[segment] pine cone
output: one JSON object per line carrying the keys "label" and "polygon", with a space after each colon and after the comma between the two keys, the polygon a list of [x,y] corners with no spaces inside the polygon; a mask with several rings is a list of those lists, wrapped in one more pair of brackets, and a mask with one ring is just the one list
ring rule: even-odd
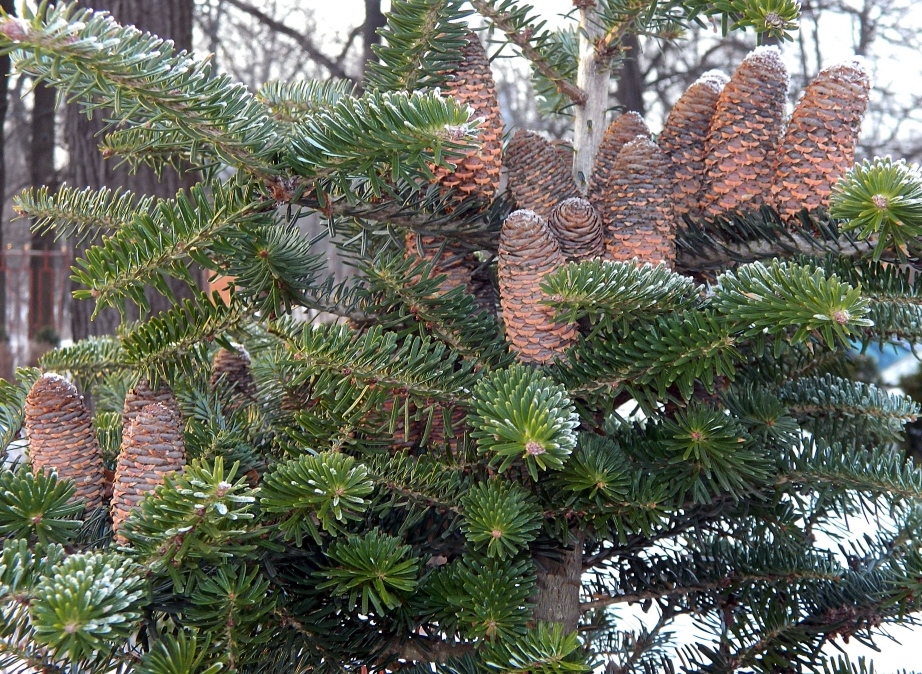
{"label": "pine cone", "polygon": [[250,358],[248,353],[241,348],[240,351],[232,351],[222,348],[215,355],[213,361],[213,370],[209,384],[214,388],[222,377],[231,385],[234,393],[234,402],[230,405],[231,409],[235,409],[246,403],[256,401],[256,387],[250,371]]}
{"label": "pine cone", "polygon": [[532,210],[543,218],[549,217],[558,203],[568,198],[580,196],[578,188],[572,177],[569,164],[564,161],[560,152],[549,142],[534,132],[519,130],[514,134],[507,147],[504,162],[508,172],[508,184],[518,208]]}
{"label": "pine cone", "polygon": [[165,475],[182,470],[186,462],[182,423],[182,419],[176,409],[162,403],[153,403],[144,407],[131,423],[125,432],[125,440],[118,458],[115,474],[111,508],[114,532],[118,532],[131,510],[136,507],[144,497],[163,481]]}
{"label": "pine cone", "polygon": [[95,434],[89,412],[73,384],[58,375],[46,373],[34,383],[26,399],[24,426],[29,442],[29,454],[33,471],[56,471],[60,478],[72,480],[76,487],[74,498],[83,500],[87,512],[103,504],[104,468],[102,453]]}
{"label": "pine cone", "polygon": [[822,70],[806,89],[791,118],[778,155],[772,189],[773,199],[783,217],[792,219],[803,207],[810,210],[828,206],[833,186],[854,162],[854,152],[862,118],[867,106],[870,87],[869,76],[859,60],[851,60]]}
{"label": "pine cone", "polygon": [[567,261],[579,261],[603,257],[605,253],[604,229],[600,215],[590,202],[578,197],[568,199],[557,205],[548,221],[549,229],[556,239]]}
{"label": "pine cone", "polygon": [[150,388],[149,383],[146,379],[141,379],[136,386],[129,391],[125,398],[123,409],[122,423],[124,443],[124,433],[143,408],[154,403],[163,403],[179,412],[178,404],[171,390],[162,382],[155,392]]}
{"label": "pine cone", "polygon": [[722,71],[708,71],[689,87],[671,110],[657,141],[659,146],[672,162],[670,174],[674,189],[674,212],[678,221],[684,213],[698,214],[700,210],[698,200],[704,174],[705,143],[720,93],[729,79]]}
{"label": "pine cone", "polygon": [[461,104],[472,106],[475,118],[481,119],[477,138],[481,146],[456,160],[454,171],[447,167],[440,167],[435,170],[436,180],[446,189],[455,188],[463,198],[471,196],[485,202],[492,199],[499,185],[502,160],[502,148],[503,126],[495,85],[487,55],[478,37],[473,33],[468,33],[466,46],[462,50],[462,60],[451,74],[444,91]]}
{"label": "pine cone", "polygon": [[458,287],[468,288],[471,278],[471,270],[465,261],[464,255],[445,242],[443,238],[432,236],[418,236],[410,230],[405,237],[406,257],[417,262],[423,261],[430,265],[430,277],[434,278],[445,273],[446,277],[440,284],[438,295],[444,294]]}
{"label": "pine cone", "polygon": [[[443,410],[438,408],[434,412],[427,440],[427,446],[434,449],[442,450],[447,446],[452,453],[457,452],[465,430],[465,420],[467,415],[464,409],[456,407],[451,410],[450,416],[453,436],[449,438],[446,428]],[[420,433],[425,433],[426,418],[424,417],[420,424]]]}
{"label": "pine cone", "polygon": [[641,263],[654,263],[664,262],[671,267],[675,260],[675,233],[672,212],[672,187],[668,177],[670,166],[668,159],[654,142],[644,137],[638,137],[624,146],[612,171],[610,197],[603,202],[608,209],[601,214],[607,224],[606,247],[609,259],[617,261],[627,261],[637,257]]}
{"label": "pine cone", "polygon": [[546,297],[539,285],[545,275],[557,269],[565,263],[564,257],[545,220],[533,211],[519,210],[509,215],[501,230],[498,255],[498,273],[501,305],[508,338],[523,362],[547,363],[575,342],[577,335],[575,325],[554,321],[554,309],[541,303]]}
{"label": "pine cone", "polygon": [[606,199],[610,199],[610,180],[619,154],[623,146],[638,136],[651,137],[650,131],[643,119],[637,112],[631,111],[619,116],[610,123],[602,137],[594,162],[588,188],[588,198],[591,203],[601,210],[601,205]]}
{"label": "pine cone", "polygon": [[720,94],[705,145],[705,180],[701,202],[706,214],[714,216],[729,210],[753,209],[770,202],[773,170],[783,128],[788,81],[787,72],[776,47],[760,47],[751,52],[739,66]]}

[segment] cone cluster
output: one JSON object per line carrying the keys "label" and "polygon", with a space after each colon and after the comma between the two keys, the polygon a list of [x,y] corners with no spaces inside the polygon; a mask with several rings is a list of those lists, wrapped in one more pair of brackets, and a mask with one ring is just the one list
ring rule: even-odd
{"label": "cone cluster", "polygon": [[565,259],[544,218],[531,210],[517,210],[506,219],[501,230],[498,255],[498,272],[500,300],[507,337],[522,361],[541,364],[549,362],[575,342],[577,334],[575,325],[556,321],[551,307],[541,303],[548,298],[539,286],[543,277],[563,265]]}
{"label": "cone cluster", "polygon": [[250,370],[250,358],[246,350],[234,351],[221,348],[214,356],[212,375],[209,383],[213,389],[222,378],[230,384],[235,394],[230,408],[235,409],[248,402],[256,401],[256,386]]}
{"label": "cone cluster", "polygon": [[504,164],[508,172],[508,184],[517,205],[521,209],[528,209],[545,219],[549,217],[558,203],[568,198],[581,196],[578,188],[572,176],[569,164],[565,162],[560,150],[556,149],[550,142],[534,132],[518,130],[507,145]]}
{"label": "cone cluster", "polygon": [[852,60],[822,70],[804,92],[790,120],[778,154],[772,187],[772,201],[783,217],[792,218],[803,208],[810,210],[828,206],[833,186],[854,163],[854,152],[862,118],[867,106],[870,88],[869,77],[860,61]]}
{"label": "cone cluster", "polygon": [[462,58],[455,70],[451,72],[445,87],[446,93],[463,105],[468,105],[473,109],[475,118],[480,118],[477,139],[481,145],[455,162],[455,168],[439,167],[435,170],[436,179],[443,188],[457,190],[462,198],[473,197],[486,202],[492,199],[499,185],[502,160],[502,145],[503,127],[494,81],[486,52],[475,34],[469,32],[466,45],[462,50]]}
{"label": "cone cluster", "polygon": [[719,97],[729,78],[722,71],[709,71],[692,84],[680,98],[671,111],[657,140],[659,146],[671,161],[670,177],[673,185],[674,211],[678,221],[684,213],[698,215],[700,210],[698,198],[702,188],[702,179],[704,172],[705,146],[712,119],[714,115]]}
{"label": "cone cluster", "polygon": [[33,471],[56,471],[60,478],[72,480],[76,487],[74,498],[84,500],[86,512],[102,505],[104,482],[103,477],[104,465],[101,450],[92,425],[91,417],[82,397],[71,383],[56,374],[44,374],[32,386],[26,398],[24,426],[29,442],[29,455]]}
{"label": "cone cluster", "polygon": [[137,507],[143,498],[161,484],[167,474],[181,471],[186,464],[182,419],[175,407],[159,402],[144,406],[124,431],[125,439],[119,455],[115,473],[111,511],[113,522],[113,530],[117,533],[133,508]]}
{"label": "cone cluster", "polygon": [[549,229],[558,242],[562,253],[567,261],[580,261],[603,257],[605,252],[605,240],[601,216],[590,202],[577,196],[560,202],[554,210],[548,220]]}

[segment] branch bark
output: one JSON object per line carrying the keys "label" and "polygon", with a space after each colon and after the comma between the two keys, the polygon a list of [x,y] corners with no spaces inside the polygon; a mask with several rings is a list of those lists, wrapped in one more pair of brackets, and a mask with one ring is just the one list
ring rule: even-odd
{"label": "branch bark", "polygon": [[579,62],[576,85],[586,94],[586,98],[575,110],[573,138],[574,153],[573,160],[573,176],[583,193],[587,190],[596,154],[606,126],[606,112],[608,107],[610,74],[610,58],[602,58],[596,47],[606,39],[606,32],[600,22],[594,0],[579,3]]}

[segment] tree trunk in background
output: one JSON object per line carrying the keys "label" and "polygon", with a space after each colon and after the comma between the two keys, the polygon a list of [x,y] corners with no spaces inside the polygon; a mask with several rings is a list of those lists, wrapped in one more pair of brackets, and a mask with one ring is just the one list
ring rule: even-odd
{"label": "tree trunk in background", "polygon": [[633,111],[644,117],[645,109],[643,96],[645,88],[644,78],[640,62],[640,42],[637,34],[627,34],[622,43],[627,50],[618,80],[617,95],[618,102],[623,107],[625,112]]}
{"label": "tree trunk in background", "polygon": [[[180,188],[188,186],[194,182],[191,176],[181,176],[171,169],[164,169],[161,180],[145,165],[134,174],[130,174],[126,167],[115,168],[118,159],[103,160],[97,148],[98,134],[103,126],[100,114],[89,120],[77,105],[72,105],[67,109],[66,125],[70,157],[68,183],[79,188],[122,187],[138,194],[173,197]],[[83,4],[99,10],[108,10],[121,24],[132,24],[140,29],[174,41],[178,49],[192,49],[193,0],[87,0]],[[114,332],[119,323],[118,312],[113,309],[103,310],[94,321],[89,321],[95,306],[89,301],[74,302],[72,314],[73,339]],[[154,313],[168,308],[172,303],[155,293],[149,293],[148,298]],[[170,283],[177,297],[189,297],[190,293],[186,284]],[[82,254],[82,250],[76,250],[77,257]]]}
{"label": "tree trunk in background", "polygon": [[580,594],[582,570],[583,534],[577,534],[573,549],[562,548],[554,551],[553,557],[535,554],[533,558],[536,566],[536,594],[534,598],[534,620],[560,624],[566,634],[577,630],[580,614]]}
{"label": "tree trunk in background", "polygon": [[[8,107],[9,75],[11,64],[9,54],[3,54],[0,58],[0,194],[5,196],[6,186],[5,163],[3,159],[5,147],[5,137],[4,128]],[[8,339],[7,330],[6,265],[5,261],[0,257],[0,349],[4,349]],[[15,0],[0,0],[0,8],[11,15],[15,15]],[[6,223],[0,220],[0,256],[5,249],[4,236]],[[0,377],[8,373],[0,372]]]}
{"label": "tree trunk in background", "polygon": [[385,25],[385,18],[381,8],[381,0],[364,0],[365,12],[365,20],[362,31],[363,37],[363,69],[367,68],[367,64],[376,58],[372,50],[373,45],[380,43],[380,36],[376,33],[377,29]]}
{"label": "tree trunk in background", "polygon": [[[42,234],[33,233],[31,237],[30,277],[28,333],[29,339],[35,339],[38,333],[43,332],[43,341],[48,341],[51,336],[47,331],[56,329],[54,318],[55,297],[54,268],[48,255],[35,254],[54,249],[55,243],[53,230]],[[33,90],[33,103],[30,151],[30,185],[35,188],[47,186],[53,191],[57,186],[54,165],[55,137],[55,114],[56,90],[38,83]]]}

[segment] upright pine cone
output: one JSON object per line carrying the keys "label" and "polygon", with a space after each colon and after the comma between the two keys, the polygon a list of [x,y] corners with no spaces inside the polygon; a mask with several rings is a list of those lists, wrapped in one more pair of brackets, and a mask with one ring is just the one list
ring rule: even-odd
{"label": "upright pine cone", "polygon": [[563,201],[556,207],[548,220],[549,229],[556,239],[567,261],[579,261],[603,257],[605,252],[605,241],[603,224],[600,215],[590,202],[582,198],[574,197]]}
{"label": "upright pine cone", "polygon": [[73,384],[58,375],[46,373],[35,382],[28,393],[25,404],[24,428],[29,441],[29,454],[33,471],[56,471],[60,478],[72,480],[76,488],[74,498],[83,500],[87,511],[103,505],[104,462],[89,412]]}
{"label": "upright pine cone", "polygon": [[507,145],[504,163],[508,171],[508,183],[518,208],[532,210],[543,218],[548,218],[557,204],[565,199],[581,196],[570,170],[570,165],[564,159],[560,151],[552,144],[536,133],[518,129]]}
{"label": "upright pine cone", "polygon": [[856,59],[823,69],[806,89],[790,120],[778,154],[772,189],[773,200],[783,217],[791,218],[803,208],[812,209],[828,206],[833,186],[854,163],[854,152],[862,118],[867,106],[870,87],[869,77],[861,62]]}
{"label": "upright pine cone", "polygon": [[540,303],[547,298],[539,284],[545,275],[557,269],[566,262],[545,220],[533,211],[519,210],[510,214],[503,225],[500,236],[498,256],[498,275],[501,305],[507,336],[522,361],[536,363],[547,363],[576,341],[577,334],[574,324],[555,322],[553,308]]}
{"label": "upright pine cone", "polygon": [[113,530],[117,533],[132,509],[138,505],[145,495],[151,492],[160,484],[168,473],[181,471],[186,464],[186,460],[181,417],[176,409],[162,403],[154,403],[145,406],[133,420],[125,432],[125,439],[117,461],[111,507],[113,522]]}
{"label": "upright pine cone", "polygon": [[177,402],[171,390],[162,382],[156,391],[151,389],[149,383],[146,379],[141,379],[136,386],[129,391],[125,398],[123,408],[122,425],[124,442],[124,435],[131,423],[146,406],[155,403],[162,403],[179,411]]}
{"label": "upright pine cone", "polygon": [[624,146],[612,171],[610,193],[604,201],[603,220],[607,223],[606,246],[609,259],[625,262],[636,257],[640,262],[665,263],[671,267],[675,260],[675,232],[672,214],[672,187],[669,179],[670,161],[654,142],[644,137],[638,137]]}
{"label": "upright pine cone", "polygon": [[598,208],[603,201],[609,197],[611,176],[621,149],[629,142],[638,136],[650,137],[651,133],[643,119],[637,112],[629,111],[616,118],[610,123],[602,137],[594,162],[587,193],[589,201]]}
{"label": "upright pine cone", "polygon": [[720,94],[705,145],[705,181],[702,194],[702,206],[708,215],[718,215],[728,210],[753,209],[770,202],[775,160],[783,128],[788,81],[787,72],[776,47],[760,47],[751,52],[739,66]]}
{"label": "upright pine cone", "polygon": [[233,351],[221,348],[215,355],[213,361],[213,369],[210,384],[213,389],[222,377],[231,385],[235,394],[235,401],[231,408],[236,408],[247,402],[253,402],[256,398],[256,387],[250,369],[250,356],[245,350]]}
{"label": "upright pine cone", "polygon": [[468,33],[466,46],[462,50],[462,59],[445,84],[445,92],[463,105],[470,105],[474,111],[474,117],[481,119],[477,138],[481,146],[455,161],[454,171],[444,166],[435,170],[436,180],[445,188],[455,188],[464,197],[472,196],[485,202],[491,200],[499,184],[502,161],[502,146],[503,126],[493,78],[487,54],[475,33]]}
{"label": "upright pine cone", "polygon": [[658,145],[671,160],[671,174],[674,190],[674,212],[679,220],[684,213],[697,214],[700,210],[698,199],[704,174],[705,143],[720,93],[729,79],[722,71],[708,71],[687,89],[673,107],[657,140]]}
{"label": "upright pine cone", "polygon": [[471,280],[471,269],[466,262],[463,254],[454,249],[441,238],[433,236],[418,236],[410,230],[405,237],[406,257],[417,262],[421,261],[425,262],[431,266],[430,276],[433,278],[445,274],[446,278],[439,285],[439,295],[444,294],[458,287],[467,288]]}

